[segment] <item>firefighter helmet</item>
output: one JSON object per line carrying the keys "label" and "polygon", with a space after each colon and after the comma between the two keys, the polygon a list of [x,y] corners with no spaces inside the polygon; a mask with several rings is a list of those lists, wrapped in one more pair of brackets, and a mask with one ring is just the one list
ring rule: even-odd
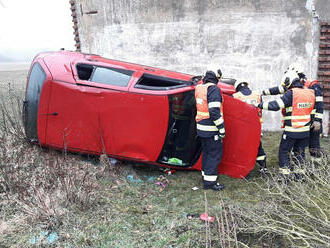
{"label": "firefighter helmet", "polygon": [[218,67],[213,67],[207,70],[208,71],[213,71],[216,75],[216,77],[220,80],[222,76],[222,72],[220,68]]}
{"label": "firefighter helmet", "polygon": [[218,78],[217,78],[215,73],[212,71],[207,71],[205,74],[205,75],[202,80],[204,84],[205,83],[210,82],[216,84],[218,83]]}
{"label": "firefighter helmet", "polygon": [[249,83],[245,80],[237,79],[234,85],[235,90],[237,91],[239,87],[245,85],[245,86],[249,86]]}
{"label": "firefighter helmet", "polygon": [[300,82],[299,75],[295,72],[297,71],[291,70],[290,70],[286,72],[283,76],[281,80],[281,85],[287,87],[285,88],[290,88],[290,87],[294,81],[299,80]]}
{"label": "firefighter helmet", "polygon": [[298,74],[302,74],[304,73],[303,66],[301,64],[297,63],[292,63],[292,64],[288,66],[287,71],[284,73],[290,72],[288,71],[293,71]]}

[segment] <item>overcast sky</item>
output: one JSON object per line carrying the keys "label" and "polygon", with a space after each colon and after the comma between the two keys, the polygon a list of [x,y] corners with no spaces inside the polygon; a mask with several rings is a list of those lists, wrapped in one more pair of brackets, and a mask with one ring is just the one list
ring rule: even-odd
{"label": "overcast sky", "polygon": [[67,50],[75,50],[74,44],[73,27],[69,0],[0,0],[0,62],[3,62],[3,58],[14,59],[20,61],[31,61],[36,53],[43,51],[49,51],[58,50],[63,47]]}

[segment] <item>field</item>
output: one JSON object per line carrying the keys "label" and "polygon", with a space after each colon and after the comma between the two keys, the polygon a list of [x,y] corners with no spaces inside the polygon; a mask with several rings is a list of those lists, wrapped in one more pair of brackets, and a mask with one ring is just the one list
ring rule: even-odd
{"label": "field", "polygon": [[[234,179],[221,175],[219,181],[227,186],[223,192],[205,191],[201,189],[201,174],[196,171],[177,171],[170,176],[158,168],[120,161],[116,163],[102,154],[101,158],[50,150],[25,142],[21,120],[21,108],[27,71],[22,71],[0,71],[0,248],[5,247],[330,247],[330,185],[328,164],[329,160],[325,157],[317,167],[311,162],[306,165],[310,172],[303,182],[291,182],[284,184],[277,182],[277,154],[281,133],[264,132],[263,142],[268,158],[268,166],[272,174],[267,177],[260,176],[256,167],[247,180]],[[205,212],[216,219],[212,222],[205,222],[199,219],[200,214]],[[322,138],[322,146],[325,151],[330,151],[330,138]],[[193,186],[200,188],[192,191]]]}

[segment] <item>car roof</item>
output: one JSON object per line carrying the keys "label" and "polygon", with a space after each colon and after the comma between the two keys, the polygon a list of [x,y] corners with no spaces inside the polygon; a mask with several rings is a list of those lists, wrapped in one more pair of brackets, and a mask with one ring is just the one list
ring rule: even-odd
{"label": "car roof", "polygon": [[[162,69],[154,67],[137,64],[128,62],[105,58],[98,55],[92,54],[87,54],[78,52],[68,51],[58,51],[56,52],[51,52],[41,53],[35,58],[43,58],[49,69],[54,79],[54,80],[67,81],[69,77],[65,76],[65,75],[68,70],[71,66],[71,64],[84,64],[82,63],[90,64],[94,64],[100,66],[109,67],[113,67],[142,72],[158,76],[167,77],[176,79],[189,81],[193,75]],[[71,81],[74,81],[73,77]]]}

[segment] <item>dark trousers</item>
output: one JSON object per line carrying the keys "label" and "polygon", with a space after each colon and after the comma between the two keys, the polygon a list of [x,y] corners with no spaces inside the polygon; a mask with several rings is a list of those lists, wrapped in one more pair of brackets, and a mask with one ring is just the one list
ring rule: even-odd
{"label": "dark trousers", "polygon": [[[218,165],[220,164],[222,157],[223,147],[222,143],[222,139],[218,138],[216,141],[214,136],[206,138],[201,137],[202,151],[203,152],[202,157],[202,170],[204,174],[203,179],[204,185],[212,185],[217,183],[216,178],[218,174]],[[215,180],[209,180],[207,176],[215,176]]]}
{"label": "dark trousers", "polygon": [[309,145],[309,151],[311,156],[317,158],[322,157],[322,151],[320,145],[320,140],[321,130],[316,132],[313,131],[315,130],[311,130],[310,132]]}
{"label": "dark trousers", "polygon": [[292,138],[287,135],[287,134],[283,133],[279,149],[279,167],[282,168],[286,168],[293,169],[293,165],[291,165],[290,160],[290,154],[294,147],[294,158],[299,164],[304,163],[305,159],[305,150],[309,143],[309,137],[297,139],[298,138]]}
{"label": "dark trousers", "polygon": [[262,146],[262,143],[261,140],[259,146],[258,151],[257,158],[256,160],[259,165],[263,168],[267,167],[266,166],[266,155],[264,150]]}

